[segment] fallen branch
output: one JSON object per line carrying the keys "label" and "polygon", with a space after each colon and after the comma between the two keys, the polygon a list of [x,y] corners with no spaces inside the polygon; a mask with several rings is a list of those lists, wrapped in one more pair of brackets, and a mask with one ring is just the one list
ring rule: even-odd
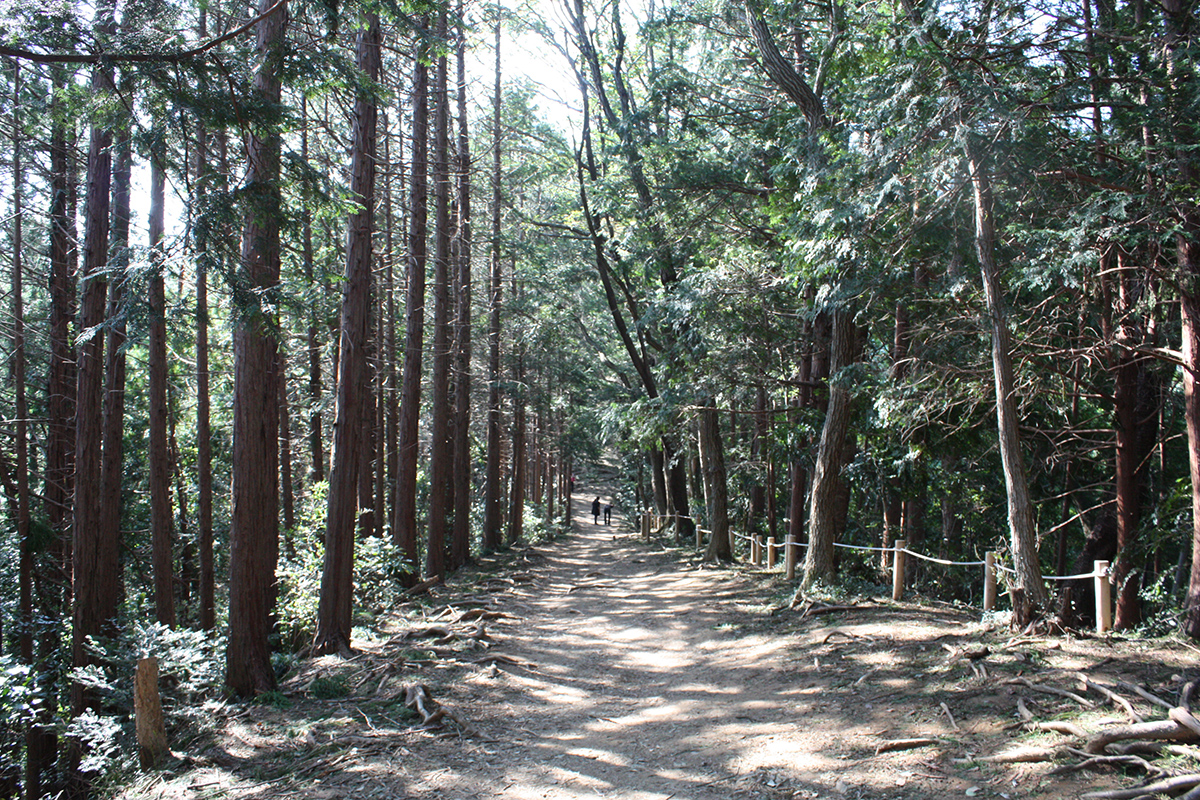
{"label": "fallen branch", "polygon": [[1200,784],[1200,774],[1189,774],[1163,779],[1144,786],[1127,789],[1107,790],[1088,793],[1081,796],[1081,800],[1131,800],[1160,793],[1171,793],[1183,790],[1189,790]]}
{"label": "fallen branch", "polygon": [[1012,685],[1021,685],[1034,691],[1070,699],[1086,708],[1093,708],[1094,704],[1089,700],[1074,693],[1065,690],[1033,683],[1027,679],[1023,678],[1014,678],[1005,681],[1005,684]]}
{"label": "fallen branch", "polygon": [[1200,736],[1200,721],[1187,710],[1181,706],[1170,710],[1168,714],[1169,718],[1179,725],[1185,728],[1197,736]]}
{"label": "fallen branch", "polygon": [[808,606],[799,618],[802,620],[810,616],[816,616],[831,613],[836,613],[846,611],[860,610],[863,607],[856,605],[817,605],[813,604]]}
{"label": "fallen branch", "polygon": [[1101,731],[1088,740],[1084,748],[1088,754],[1103,754],[1108,745],[1116,742],[1134,739],[1167,740],[1182,742],[1200,741],[1200,735],[1181,725],[1172,719],[1167,719],[1111,728]]}
{"label": "fallen branch", "polygon": [[941,702],[940,707],[947,717],[953,731],[960,731],[960,728],[956,722],[948,706],[945,702]]}
{"label": "fallen branch", "polygon": [[839,629],[835,629],[828,634],[822,641],[822,644],[828,644],[833,637],[837,635],[843,636],[850,640],[861,639],[870,639],[870,637],[865,637],[861,635]]}
{"label": "fallen branch", "polygon": [[1136,724],[1145,721],[1135,710],[1129,700],[1125,698],[1108,688],[1091,680],[1084,673],[1077,673],[1077,677],[1087,690],[1092,690],[1103,696],[1115,705],[1119,705]]}
{"label": "fallen branch", "polygon": [[1050,770],[1049,775],[1064,775],[1086,770],[1112,766],[1127,767],[1133,767],[1144,770],[1150,778],[1155,778],[1164,774],[1164,770],[1151,764],[1143,758],[1133,755],[1103,755],[1101,756],[1091,756],[1076,764],[1062,765]]}
{"label": "fallen branch", "polygon": [[1118,681],[1118,685],[1129,690],[1134,692],[1150,703],[1169,710],[1176,707],[1169,702],[1160,698],[1141,687],[1125,681]]}
{"label": "fallen branch", "polygon": [[886,741],[881,743],[876,747],[875,754],[878,755],[882,753],[908,750],[938,744],[941,740],[937,738],[929,737],[921,737]]}
{"label": "fallen branch", "polygon": [[1049,748],[1028,746],[1029,747],[1019,747],[990,756],[974,757],[962,759],[955,759],[955,763],[994,763],[998,764],[1017,763],[1030,763],[1052,761],[1069,753],[1068,749],[1064,747]]}
{"label": "fallen branch", "polygon": [[404,595],[408,597],[414,597],[423,594],[428,593],[432,588],[440,583],[442,579],[438,577],[434,577],[419,583],[405,591]]}

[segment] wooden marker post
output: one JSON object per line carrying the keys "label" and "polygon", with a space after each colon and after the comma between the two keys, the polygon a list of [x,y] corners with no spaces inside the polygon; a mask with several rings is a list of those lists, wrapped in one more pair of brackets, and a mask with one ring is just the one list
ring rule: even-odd
{"label": "wooden marker post", "polygon": [[983,607],[985,611],[995,611],[997,600],[997,582],[995,560],[995,552],[989,551],[985,553],[984,576],[984,592]]}
{"label": "wooden marker post", "polygon": [[138,660],[135,679],[135,723],[140,765],[144,769],[151,769],[163,761],[169,753],[158,687],[158,660],[154,656]]}
{"label": "wooden marker post", "polygon": [[1110,561],[1096,560],[1094,564],[1094,579],[1096,611],[1096,633],[1104,633],[1112,630],[1112,616],[1111,585],[1109,579],[1109,573]]}
{"label": "wooden marker post", "polygon": [[648,542],[650,539],[651,527],[650,510],[644,510],[641,516],[641,521],[642,533],[644,540]]}
{"label": "wooden marker post", "polygon": [[906,561],[906,553],[903,551],[906,546],[906,540],[896,540],[894,544],[893,561],[893,582],[892,601],[899,601],[902,599],[904,588]]}

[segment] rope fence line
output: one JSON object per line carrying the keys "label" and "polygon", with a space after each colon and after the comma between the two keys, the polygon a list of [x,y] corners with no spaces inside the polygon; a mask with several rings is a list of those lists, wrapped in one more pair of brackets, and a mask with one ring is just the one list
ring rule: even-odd
{"label": "rope fence line", "polygon": [[[834,542],[834,547],[852,550],[892,554],[893,601],[902,600],[908,555],[941,566],[984,567],[984,611],[995,611],[998,595],[998,574],[1017,575],[1017,570],[997,562],[997,552],[987,551],[984,561],[965,561],[959,562],[933,557],[908,549],[906,540],[896,540],[892,547],[861,546]],[[779,543],[774,537],[731,532],[731,537],[749,542],[750,563],[772,569],[776,568],[780,552],[783,551],[787,580],[794,580],[798,558],[797,551],[807,548],[809,544],[787,540]],[[1092,579],[1094,583],[1097,633],[1103,633],[1112,629],[1111,569],[1109,560],[1095,560],[1092,572],[1064,576],[1042,575],[1042,579],[1059,582]],[[652,517],[660,521],[679,519],[681,515],[659,515],[645,510],[642,514],[642,532],[645,539],[650,540]],[[703,534],[712,532],[696,526],[696,547],[701,547]]]}

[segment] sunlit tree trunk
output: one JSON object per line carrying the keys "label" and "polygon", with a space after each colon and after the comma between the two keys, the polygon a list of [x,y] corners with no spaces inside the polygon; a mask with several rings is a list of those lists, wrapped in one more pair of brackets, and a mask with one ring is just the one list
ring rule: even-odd
{"label": "sunlit tree trunk", "polygon": [[324,564],[314,650],[318,654],[350,652],[353,600],[353,565],[359,492],[360,450],[362,446],[363,396],[367,389],[367,352],[370,329],[370,288],[373,259],[372,239],[375,198],[377,103],[373,83],[379,78],[381,33],[378,14],[369,14],[365,28],[358,33],[357,66],[372,85],[359,93],[355,106],[350,190],[357,204],[348,221],[346,269],[342,301],[338,393],[326,523]]}
{"label": "sunlit tree trunk", "polygon": [[729,562],[733,560],[733,556],[728,517],[728,488],[723,446],[720,428],[720,415],[711,398],[702,398],[699,413],[699,437],[700,453],[707,490],[709,524],[711,532],[705,556],[706,560]]}
{"label": "sunlit tree trunk", "polygon": [[165,260],[163,250],[165,177],[159,159],[164,154],[155,152],[151,162],[151,200],[149,222],[149,235],[153,273],[149,280],[150,334],[148,359],[149,379],[149,477],[151,500],[151,527],[155,614],[158,622],[172,627],[176,624],[174,593],[173,526],[171,496],[171,462],[168,438],[168,373],[166,327],[166,308],[164,278]]}
{"label": "sunlit tree trunk", "polygon": [[[437,60],[434,97],[435,109],[433,170],[435,217],[436,221],[434,262],[431,393],[429,518],[427,530],[426,577],[444,578],[446,571],[446,551],[452,470],[450,383],[451,344],[450,329],[450,207],[449,144],[448,59],[442,54]],[[437,39],[444,42],[447,35],[447,15],[443,10],[438,16]]]}
{"label": "sunlit tree trunk", "polygon": [[[420,571],[417,523],[417,471],[420,443],[418,434],[421,405],[422,356],[424,333],[427,247],[428,159],[428,106],[429,76],[425,60],[428,50],[424,39],[420,37],[414,67],[413,90],[411,178],[409,219],[406,330],[401,391],[395,513],[393,528],[394,541],[406,563],[403,582],[412,585]],[[420,22],[420,32],[428,34],[428,18]]]}
{"label": "sunlit tree trunk", "polygon": [[500,8],[497,4],[494,26],[495,60],[492,118],[492,181],[490,263],[488,350],[488,399],[484,526],[483,531],[483,547],[486,552],[498,549],[502,543],[502,508],[503,490],[501,476],[501,394],[500,389],[501,367],[500,353],[502,288],[501,215],[501,43]]}
{"label": "sunlit tree trunk", "polygon": [[1038,558],[1036,528],[1024,463],[1020,450],[1019,419],[1017,415],[1015,380],[1011,357],[1011,344],[995,256],[996,239],[992,192],[988,173],[976,143],[968,140],[966,152],[974,199],[976,252],[981,271],[991,337],[1000,450],[1008,499],[1010,541],[1016,576],[1014,587],[1014,612],[1016,625],[1023,626],[1049,609],[1049,601]]}
{"label": "sunlit tree trunk", "polygon": [[[238,315],[233,334],[234,360],[232,510],[230,537],[229,632],[226,661],[226,685],[234,694],[245,697],[273,690],[276,684],[269,644],[275,598],[275,574],[278,552],[278,470],[277,345],[272,297],[278,287],[280,272],[279,197],[280,137],[274,126],[246,134],[247,173],[244,185],[250,205],[242,236],[242,296],[253,299]],[[287,6],[282,4],[256,24],[259,68],[254,81],[254,92],[267,107],[279,103],[281,92],[279,69],[288,16]],[[272,0],[261,0],[260,12],[271,10]]]}
{"label": "sunlit tree trunk", "polygon": [[473,468],[470,448],[471,370],[471,309],[472,297],[471,254],[472,240],[470,196],[472,167],[469,146],[467,106],[466,35],[463,2],[459,0],[456,56],[458,124],[457,163],[458,192],[458,228],[455,242],[457,273],[457,297],[455,303],[457,309],[454,376],[455,384],[455,417],[453,451],[454,475],[454,496],[453,529],[451,540],[451,565],[456,569],[470,561],[472,478]]}

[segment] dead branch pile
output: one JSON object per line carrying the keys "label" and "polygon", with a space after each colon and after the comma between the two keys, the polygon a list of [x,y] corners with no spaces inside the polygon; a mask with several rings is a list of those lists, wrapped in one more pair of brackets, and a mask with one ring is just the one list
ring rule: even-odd
{"label": "dead branch pile", "polygon": [[[1069,688],[1023,677],[1012,678],[1004,683],[1025,689],[1030,695],[1018,696],[1017,711],[1021,718],[1014,728],[1059,734],[1067,739],[1051,746],[1020,747],[972,760],[994,763],[1036,762],[1060,762],[1049,774],[1064,774],[1089,770],[1119,768],[1125,771],[1140,771],[1146,776],[1142,785],[1125,789],[1096,791],[1081,796],[1087,800],[1148,800],[1166,795],[1192,800],[1200,800],[1200,769],[1170,770],[1153,763],[1152,759],[1164,755],[1177,757],[1175,763],[1200,760],[1200,752],[1195,746],[1200,740],[1200,721],[1192,712],[1190,704],[1195,685],[1189,682],[1180,689],[1178,703],[1171,703],[1143,688],[1124,682],[1114,682],[1108,685],[1084,673],[1062,673],[1049,678],[1069,678]],[[1108,703],[1127,719],[1102,721],[1092,727],[1062,720],[1038,720],[1031,708],[1037,708],[1032,694],[1042,695],[1089,710]],[[1167,709],[1166,719],[1147,719],[1152,714],[1161,713],[1161,709]],[[1149,709],[1140,713],[1134,703],[1142,703]]]}

